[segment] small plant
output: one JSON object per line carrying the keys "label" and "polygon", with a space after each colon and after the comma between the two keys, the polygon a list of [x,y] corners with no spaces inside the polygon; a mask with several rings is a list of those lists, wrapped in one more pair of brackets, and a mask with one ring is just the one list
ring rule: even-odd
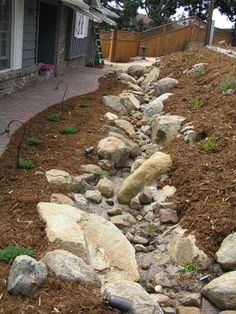
{"label": "small plant", "polygon": [[196,69],[194,73],[194,75],[198,78],[199,78],[203,77],[206,73],[205,69],[203,68],[205,67],[201,67],[197,69]]}
{"label": "small plant", "polygon": [[155,226],[151,225],[150,224],[147,228],[146,232],[147,236],[151,237],[155,235],[156,235],[156,230]]}
{"label": "small plant", "polygon": [[85,103],[84,104],[80,104],[80,108],[86,109],[89,108],[89,104]]}
{"label": "small plant", "polygon": [[199,54],[198,56],[198,60],[204,60],[205,58],[206,57],[202,54]]}
{"label": "small plant", "polygon": [[211,170],[207,172],[208,176],[213,177],[217,177],[218,173],[217,171]]}
{"label": "small plant", "polygon": [[218,144],[216,139],[209,137],[210,138],[206,139],[205,143],[203,145],[203,150],[207,152],[211,152],[215,151],[218,147]]}
{"label": "small plant", "polygon": [[78,129],[76,127],[72,126],[64,126],[60,131],[61,134],[74,134],[78,132]]}
{"label": "small plant", "polygon": [[54,122],[56,122],[60,120],[61,119],[59,114],[55,113],[56,114],[52,114],[47,117],[47,121]]}
{"label": "small plant", "polygon": [[101,178],[106,178],[108,175],[107,171],[103,170],[101,170],[97,172],[96,174],[99,178],[103,179]]}
{"label": "small plant", "polygon": [[36,255],[34,250],[28,247],[19,246],[15,245],[9,245],[4,248],[5,249],[0,250],[0,261],[3,261],[8,263],[12,263],[17,256],[23,255],[27,255],[33,257]]}
{"label": "small plant", "polygon": [[36,164],[29,160],[19,159],[17,166],[17,168],[21,169],[30,170],[36,168],[37,166]]}
{"label": "small plant", "polygon": [[90,96],[88,95],[83,95],[79,97],[81,98],[80,99],[86,100],[90,99]]}
{"label": "small plant", "polygon": [[231,78],[229,79],[224,81],[219,84],[218,87],[221,92],[225,92],[229,90],[230,89],[234,90],[235,88],[236,90],[236,78]]}
{"label": "small plant", "polygon": [[42,141],[39,139],[35,137],[31,137],[26,139],[26,144],[30,146],[35,146],[39,145]]}
{"label": "small plant", "polygon": [[196,110],[200,109],[203,105],[202,99],[199,97],[192,97],[191,99],[190,97],[189,103],[192,108]]}
{"label": "small plant", "polygon": [[186,263],[185,263],[183,271],[186,272],[193,272],[197,270],[198,266],[198,264],[194,261],[190,261]]}

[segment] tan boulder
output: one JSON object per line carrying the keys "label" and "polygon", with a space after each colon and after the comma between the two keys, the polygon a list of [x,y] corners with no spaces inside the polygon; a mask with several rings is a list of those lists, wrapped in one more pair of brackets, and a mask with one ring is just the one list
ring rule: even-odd
{"label": "tan boulder", "polygon": [[107,198],[111,198],[113,196],[114,190],[114,185],[112,181],[106,178],[101,178],[103,179],[100,179],[96,187],[98,191],[100,191],[102,195],[103,196]]}
{"label": "tan boulder", "polygon": [[130,138],[134,138],[136,137],[136,133],[134,128],[132,124],[129,122],[125,120],[119,119],[118,119],[114,121],[115,125],[127,134]]}

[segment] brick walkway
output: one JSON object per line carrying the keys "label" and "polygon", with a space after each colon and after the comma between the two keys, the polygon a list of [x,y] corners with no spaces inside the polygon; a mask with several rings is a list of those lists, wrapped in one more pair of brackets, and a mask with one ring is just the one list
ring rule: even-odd
{"label": "brick walkway", "polygon": [[[28,88],[22,91],[0,100],[0,132],[5,129],[9,121],[13,119],[18,119],[24,122],[26,121],[42,110],[60,101],[61,100],[65,90],[66,82],[68,85],[68,90],[66,95],[66,99],[79,95],[94,91],[98,88],[98,79],[103,76],[103,72],[101,69],[97,69],[85,67],[80,67],[82,68],[70,72],[58,77],[53,77],[37,83],[37,85]],[[0,136],[0,155],[1,155],[9,141],[9,135]],[[60,85],[58,91],[53,90],[59,81],[64,81]],[[21,125],[14,124],[15,129]]]}

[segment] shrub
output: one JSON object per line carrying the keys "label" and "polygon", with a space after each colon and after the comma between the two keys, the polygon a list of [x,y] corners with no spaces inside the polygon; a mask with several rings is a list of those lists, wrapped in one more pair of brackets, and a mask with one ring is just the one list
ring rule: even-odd
{"label": "shrub", "polygon": [[107,171],[103,170],[101,170],[97,172],[96,175],[100,178],[104,178],[108,176]]}
{"label": "shrub", "polygon": [[78,132],[78,129],[76,127],[72,126],[64,126],[60,131],[61,134],[74,134]]}
{"label": "shrub", "polygon": [[199,78],[203,77],[206,73],[205,69],[203,68],[205,67],[201,67],[197,69],[196,70],[194,73],[194,75],[198,78]]}
{"label": "shrub", "polygon": [[90,99],[90,96],[88,95],[83,95],[79,97],[81,98],[79,99],[85,99],[83,100],[87,99]]}
{"label": "shrub", "polygon": [[36,255],[34,250],[28,247],[19,246],[15,245],[9,245],[4,248],[5,249],[0,250],[0,261],[3,261],[8,263],[12,263],[17,256],[23,255],[27,255],[33,257]]}
{"label": "shrub", "polygon": [[18,162],[17,167],[17,168],[21,169],[30,170],[35,168],[38,166],[35,163],[29,160],[20,159]]}
{"label": "shrub", "polygon": [[202,99],[199,97],[192,97],[191,99],[190,97],[189,103],[192,108],[196,110],[200,109],[203,105]]}
{"label": "shrub", "polygon": [[89,104],[85,103],[86,104],[80,104],[80,108],[86,109],[89,108]]}
{"label": "shrub", "polygon": [[209,152],[215,151],[218,147],[218,144],[216,139],[209,137],[205,142],[203,145],[203,147],[204,151]]}
{"label": "shrub", "polygon": [[52,114],[47,117],[47,121],[54,122],[56,122],[60,120],[61,118],[59,114],[55,113],[56,114]]}
{"label": "shrub", "polygon": [[39,139],[35,137],[31,137],[26,139],[26,144],[30,146],[35,146],[39,145],[42,141]]}
{"label": "shrub", "polygon": [[219,84],[218,87],[221,92],[225,92],[230,89],[234,90],[235,88],[236,90],[236,78],[231,78],[229,79],[224,81]]}
{"label": "shrub", "polygon": [[190,261],[186,263],[185,263],[183,271],[186,272],[193,272],[197,270],[198,266],[198,264],[194,261]]}

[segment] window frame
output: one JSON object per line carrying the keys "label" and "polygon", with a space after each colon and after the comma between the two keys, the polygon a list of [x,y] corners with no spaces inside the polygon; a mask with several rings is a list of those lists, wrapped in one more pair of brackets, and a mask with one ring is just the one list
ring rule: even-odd
{"label": "window frame", "polygon": [[[9,16],[8,25],[8,30],[4,31],[0,31],[2,33],[6,33],[9,38],[5,40],[8,41],[6,49],[7,49],[6,54],[6,58],[4,59],[4,58],[0,56],[0,61],[2,60],[7,60],[7,65],[5,66],[1,66],[0,64],[0,72],[3,72],[8,71],[11,69],[12,55],[12,19],[13,5],[13,1],[11,0],[9,0]],[[4,0],[2,0],[3,3]],[[8,1],[8,0],[6,0],[4,1]],[[1,6],[1,2],[0,4]]]}
{"label": "window frame", "polygon": [[[80,39],[87,38],[88,36],[89,18],[86,15],[81,12],[77,11],[75,11],[74,28],[74,37],[78,39]],[[82,28],[82,30],[80,29],[78,28]],[[80,20],[83,19],[82,21]]]}

